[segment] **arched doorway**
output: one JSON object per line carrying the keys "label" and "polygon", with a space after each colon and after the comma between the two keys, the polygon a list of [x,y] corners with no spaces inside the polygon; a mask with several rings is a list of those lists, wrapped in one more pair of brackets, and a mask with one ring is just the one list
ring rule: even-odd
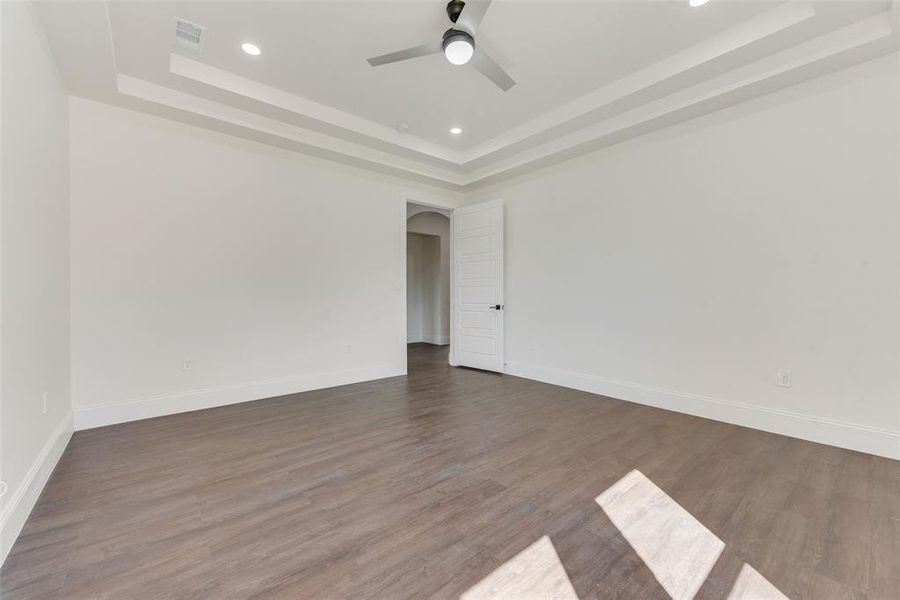
{"label": "arched doorway", "polygon": [[409,204],[407,210],[407,343],[423,343],[443,346],[450,344],[450,220],[448,215],[438,209]]}

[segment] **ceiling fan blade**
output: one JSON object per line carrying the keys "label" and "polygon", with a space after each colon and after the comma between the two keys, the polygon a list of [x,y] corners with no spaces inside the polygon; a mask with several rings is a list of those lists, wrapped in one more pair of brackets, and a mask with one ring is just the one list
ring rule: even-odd
{"label": "ceiling fan blade", "polygon": [[441,53],[443,49],[440,42],[430,43],[366,59],[368,62],[373,67],[434,54]]}
{"label": "ceiling fan blade", "polygon": [[481,48],[477,47],[473,57],[471,63],[476,69],[488,78],[504,91],[508,90],[515,85],[515,81]]}
{"label": "ceiling fan blade", "polygon": [[490,5],[491,0],[466,0],[465,5],[457,21],[457,24],[468,30],[470,33],[474,34],[482,21],[486,12]]}

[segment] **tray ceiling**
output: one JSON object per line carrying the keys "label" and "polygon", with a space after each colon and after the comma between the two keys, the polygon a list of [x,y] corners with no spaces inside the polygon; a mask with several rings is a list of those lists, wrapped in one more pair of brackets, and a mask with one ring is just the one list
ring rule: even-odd
{"label": "tray ceiling", "polygon": [[[807,2],[714,0],[692,9],[686,0],[565,2],[494,0],[476,37],[518,82],[505,93],[472,68],[452,66],[439,54],[376,68],[367,65],[365,58],[437,39],[449,25],[441,0],[398,2],[82,2],[38,3],[38,12],[71,93],[189,122],[283,147],[454,189],[477,187],[567,158],[867,59],[896,50],[896,6],[887,0],[834,0]],[[176,16],[206,27],[200,51],[190,51],[174,44]],[[248,40],[262,48],[261,56],[247,56],[239,46]],[[461,127],[461,135],[449,134],[450,127]]]}

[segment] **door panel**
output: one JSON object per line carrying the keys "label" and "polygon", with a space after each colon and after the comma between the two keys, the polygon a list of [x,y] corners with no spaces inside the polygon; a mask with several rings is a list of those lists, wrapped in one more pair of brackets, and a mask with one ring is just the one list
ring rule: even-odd
{"label": "door panel", "polygon": [[491,330],[495,329],[495,322],[494,315],[481,312],[462,312],[460,319],[460,325],[462,328],[477,329]]}
{"label": "door panel", "polygon": [[492,279],[498,274],[497,263],[493,261],[484,261],[475,263],[464,263],[460,265],[460,276],[467,279]]}
{"label": "door panel", "polygon": [[503,204],[500,200],[465,207],[454,210],[454,226],[455,314],[454,351],[456,364],[482,369],[503,372]]}

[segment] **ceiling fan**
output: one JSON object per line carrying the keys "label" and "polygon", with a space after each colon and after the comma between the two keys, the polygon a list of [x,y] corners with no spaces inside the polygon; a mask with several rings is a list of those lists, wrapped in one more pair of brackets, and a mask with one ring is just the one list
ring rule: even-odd
{"label": "ceiling fan", "polygon": [[439,53],[443,52],[449,62],[455,65],[463,65],[471,61],[474,67],[504,91],[514,86],[515,82],[483,49],[475,47],[474,35],[488,8],[491,0],[449,0],[446,9],[448,17],[454,25],[444,33],[441,40],[367,59],[369,64],[373,67]]}

